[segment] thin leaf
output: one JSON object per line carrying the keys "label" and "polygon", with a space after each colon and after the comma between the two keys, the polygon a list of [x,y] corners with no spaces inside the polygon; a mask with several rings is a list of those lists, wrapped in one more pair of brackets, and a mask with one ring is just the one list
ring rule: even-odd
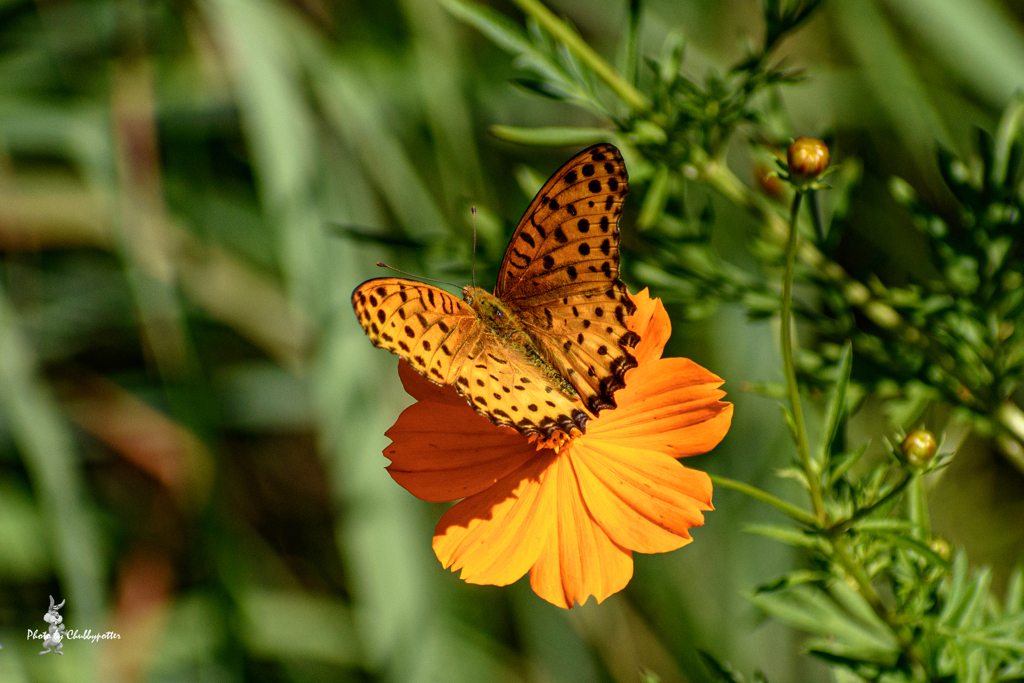
{"label": "thin leaf", "polygon": [[[810,639],[805,644],[808,653],[835,666],[833,670],[836,683],[862,683],[863,679],[876,680],[879,673],[879,667],[875,664],[865,662],[855,653],[848,653],[846,648],[832,641],[820,639]],[[846,668],[855,673],[847,674]]]}
{"label": "thin leaf", "polygon": [[[606,116],[609,112],[588,91],[587,87],[571,77],[548,53],[550,48],[544,49],[536,43],[513,21],[504,15],[481,5],[460,0],[441,0],[446,9],[459,19],[477,28],[500,47],[516,55],[516,64],[522,68],[532,71],[541,77],[540,81],[527,79],[519,84],[545,96],[568,100],[601,116]],[[543,44],[550,43],[548,36],[537,26],[536,34]]]}
{"label": "thin leaf", "polygon": [[650,103],[646,96],[624,79],[599,55],[579,35],[572,26],[558,17],[539,0],[513,0],[517,5],[540,24],[554,37],[580,58],[597,76],[601,78],[616,95],[633,110],[644,111],[650,107]]}
{"label": "thin leaf", "polygon": [[1010,163],[1011,151],[1020,137],[1022,121],[1024,121],[1024,97],[1018,92],[1011,102],[1005,107],[1003,115],[1000,120],[996,134],[992,170],[992,182],[998,186],[1002,186],[1006,182]]}
{"label": "thin leaf", "polygon": [[685,36],[680,29],[673,29],[666,36],[662,49],[661,59],[657,67],[657,72],[661,81],[668,85],[674,84],[679,77],[682,64],[685,54],[686,41]]}
{"label": "thin leaf", "polygon": [[968,575],[967,559],[965,553],[961,550],[953,561],[953,575],[950,581],[950,587],[945,599],[945,604],[937,620],[938,625],[949,625],[954,617],[958,613],[967,594],[968,587],[967,583]]}
{"label": "thin leaf", "polygon": [[837,380],[828,403],[823,430],[823,437],[819,454],[819,462],[826,463],[841,422],[845,415],[846,395],[851,373],[852,363],[852,344],[847,342],[840,357]]}
{"label": "thin leaf", "polygon": [[1019,566],[1014,571],[1012,575],[1006,592],[1005,609],[1006,614],[1024,613],[1024,566]]}
{"label": "thin leaf", "polygon": [[782,415],[783,419],[789,430],[792,438],[795,444],[799,444],[799,438],[794,417],[789,409],[784,404],[779,404],[779,408]]}
{"label": "thin leaf", "polygon": [[871,630],[867,630],[842,609],[821,590],[804,585],[786,590],[752,596],[751,600],[760,608],[784,622],[799,629],[827,638],[833,651],[865,661],[889,665],[895,663],[898,653],[898,642],[891,634],[881,637]]}
{"label": "thin leaf", "polygon": [[513,53],[524,55],[531,55],[535,53],[535,47],[519,25],[504,15],[486,6],[460,0],[440,0],[441,4],[453,15],[462,21],[475,27],[499,46]]}
{"label": "thin leaf", "polygon": [[720,662],[710,654],[703,650],[698,650],[701,660],[707,669],[712,673],[716,680],[725,683],[744,683],[743,677],[734,668],[727,664]]}
{"label": "thin leaf", "polygon": [[969,633],[964,634],[957,634],[957,636],[966,640],[983,646],[989,649],[1010,651],[1019,654],[1024,654],[1024,641],[1017,639],[984,638]]}
{"label": "thin leaf", "polygon": [[[39,380],[39,370],[19,327],[17,317],[5,291],[0,287],[0,407],[8,421],[8,426],[21,455],[47,525],[58,577],[76,615],[86,623],[99,623],[104,602],[105,572],[94,513],[87,499],[87,487],[72,433],[48,387]],[[92,679],[91,672],[81,671],[82,679]]]}
{"label": "thin leaf", "polygon": [[714,485],[742,493],[774,507],[793,519],[809,527],[815,527],[819,524],[814,516],[802,509],[754,486],[724,477],[712,474],[710,477]]}
{"label": "thin leaf", "polygon": [[1024,626],[1024,612],[1019,612],[1011,616],[1012,615],[1008,615],[986,626],[979,634],[987,636],[994,636],[1004,632],[1015,632],[1018,627]]}
{"label": "thin leaf", "polygon": [[807,583],[822,583],[828,580],[833,576],[827,572],[803,570],[795,570],[775,580],[762,584],[755,589],[755,594],[766,592],[770,592]]}
{"label": "thin leaf", "polygon": [[839,604],[864,627],[880,639],[884,640],[892,637],[891,631],[879,618],[872,608],[859,592],[850,587],[845,581],[835,580],[828,587],[828,591]]}
{"label": "thin leaf", "polygon": [[641,41],[641,25],[643,10],[643,0],[629,0],[628,11],[627,28],[623,35],[623,41],[620,47],[619,55],[619,70],[631,85],[637,85],[640,58],[642,54]]}
{"label": "thin leaf", "polygon": [[668,166],[664,164],[659,164],[643,202],[637,222],[637,227],[641,230],[646,230],[657,224],[663,214],[668,200],[671,176]]}
{"label": "thin leaf", "polygon": [[823,551],[829,547],[822,537],[806,533],[796,529],[774,525],[762,524],[744,525],[743,532],[768,537],[789,545]]}
{"label": "thin leaf", "polygon": [[989,587],[991,580],[991,570],[985,567],[977,573],[971,583],[971,592],[965,603],[963,611],[958,623],[959,628],[963,630],[973,630],[980,626],[984,617],[984,612],[989,595]]}
{"label": "thin leaf", "polygon": [[593,128],[553,127],[529,128],[495,125],[488,128],[491,135],[500,139],[521,144],[541,146],[579,146],[590,145],[614,139],[614,133],[605,129]]}
{"label": "thin leaf", "polygon": [[546,80],[531,78],[525,78],[519,77],[512,79],[512,83],[529,92],[552,100],[566,102],[571,101],[572,97],[569,93]]}
{"label": "thin leaf", "polygon": [[856,523],[857,529],[863,531],[908,531],[912,528],[912,524],[906,520],[896,519],[867,519]]}

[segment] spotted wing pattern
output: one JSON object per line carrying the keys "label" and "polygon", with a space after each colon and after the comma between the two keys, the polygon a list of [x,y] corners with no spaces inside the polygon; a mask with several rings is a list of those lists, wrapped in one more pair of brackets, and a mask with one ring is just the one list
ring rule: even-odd
{"label": "spotted wing pattern", "polygon": [[480,342],[483,331],[474,310],[459,298],[436,287],[401,278],[379,278],[365,282],[353,292],[352,303],[358,319],[373,344],[402,357],[417,371],[433,382],[444,385],[455,384],[462,366]]}
{"label": "spotted wing pattern", "polygon": [[549,438],[557,428],[568,434],[574,427],[584,432],[588,417],[579,406],[576,397],[559,390],[558,386],[545,376],[540,368],[502,343],[497,336],[485,332],[474,347],[464,364],[457,380],[457,387],[475,409],[497,425],[514,427],[523,434],[537,433]]}
{"label": "spotted wing pattern", "polygon": [[619,220],[629,181],[621,154],[612,144],[600,144],[581,152],[555,173],[541,189],[518,224],[500,268],[495,295],[515,309],[545,358],[569,381],[595,416],[602,409],[615,407],[614,393],[624,386],[624,374],[637,364],[630,351],[640,338],[626,328],[625,319],[636,310],[619,277]]}
{"label": "spotted wing pattern", "polygon": [[573,428],[584,430],[588,416],[580,407],[571,388],[565,391],[525,355],[510,347],[482,323],[474,309],[455,296],[436,287],[400,278],[381,278],[368,281],[357,288],[352,297],[353,306],[360,323],[374,345],[399,355],[421,374],[437,384],[454,386],[474,409],[497,425],[513,427],[525,434],[539,433],[549,438],[557,428],[567,433]]}

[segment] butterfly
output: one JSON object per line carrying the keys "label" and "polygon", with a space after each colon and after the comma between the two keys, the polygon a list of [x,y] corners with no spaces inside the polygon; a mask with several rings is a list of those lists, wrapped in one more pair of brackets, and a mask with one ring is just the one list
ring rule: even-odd
{"label": "butterfly", "polygon": [[400,356],[415,370],[436,384],[454,386],[476,411],[498,425],[549,438],[558,430],[585,432],[587,421],[602,410],[616,407],[614,393],[623,387],[625,372],[638,365],[631,352],[640,338],[626,327],[626,320],[636,309],[619,278],[619,219],[628,189],[626,168],[618,148],[600,143],[574,156],[544,184],[520,220],[505,253],[493,295],[478,287],[464,286],[461,299],[437,287],[398,277],[373,278],[357,287],[351,297],[354,311],[372,343]]}

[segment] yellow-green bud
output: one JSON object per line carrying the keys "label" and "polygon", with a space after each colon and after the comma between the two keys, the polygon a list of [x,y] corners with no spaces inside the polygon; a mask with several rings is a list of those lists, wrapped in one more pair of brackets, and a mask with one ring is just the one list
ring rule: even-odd
{"label": "yellow-green bud", "polygon": [[793,180],[809,180],[818,176],[828,167],[830,159],[828,147],[824,142],[818,139],[801,136],[792,142],[787,149],[787,159],[789,171]]}
{"label": "yellow-green bud", "polygon": [[913,465],[917,467],[923,467],[931,460],[934,455],[937,448],[937,442],[934,435],[928,430],[921,429],[912,431],[908,434],[902,443],[902,449],[908,461]]}
{"label": "yellow-green bud", "polygon": [[937,537],[932,539],[929,545],[930,549],[932,550],[944,560],[948,561],[951,557],[952,553],[952,549],[949,543],[945,540],[939,537]]}

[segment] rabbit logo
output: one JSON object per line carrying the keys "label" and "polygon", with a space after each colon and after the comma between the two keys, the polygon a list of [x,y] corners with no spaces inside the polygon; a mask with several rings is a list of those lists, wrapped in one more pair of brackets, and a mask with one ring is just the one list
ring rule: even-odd
{"label": "rabbit logo", "polygon": [[43,618],[49,625],[48,633],[45,637],[43,644],[45,649],[38,654],[42,655],[52,652],[63,655],[62,648],[63,646],[62,641],[63,635],[66,630],[62,617],[58,611],[66,604],[64,599],[61,603],[55,605],[53,597],[50,595],[50,606],[48,611]]}

